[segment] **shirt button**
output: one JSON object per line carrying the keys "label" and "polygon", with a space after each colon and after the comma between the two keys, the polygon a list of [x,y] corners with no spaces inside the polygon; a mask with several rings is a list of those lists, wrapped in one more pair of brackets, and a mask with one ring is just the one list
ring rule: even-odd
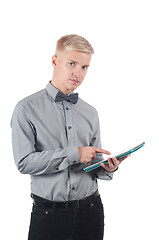
{"label": "shirt button", "polygon": [[69,126],[68,125],[68,129],[71,129],[73,127]]}
{"label": "shirt button", "polygon": [[75,187],[72,187],[72,190],[75,190]]}
{"label": "shirt button", "polygon": [[66,106],[66,110],[69,110],[68,106],[67,108]]}

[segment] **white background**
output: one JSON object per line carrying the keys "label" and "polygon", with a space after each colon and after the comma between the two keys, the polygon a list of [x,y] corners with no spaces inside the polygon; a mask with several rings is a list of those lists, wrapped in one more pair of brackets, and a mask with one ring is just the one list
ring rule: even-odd
{"label": "white background", "polygon": [[3,223],[0,233],[4,240],[13,239],[19,240],[27,239],[32,201],[30,197],[30,176],[20,174],[15,166],[12,153],[10,119],[16,103],[23,98],[44,88],[52,77],[52,71],[51,58],[54,53],[56,41],[63,35],[75,33],[88,39],[95,49],[95,53],[87,77],[78,90],[80,97],[97,108],[100,119],[102,144],[103,148],[112,152],[118,152],[128,147],[146,141],[145,147],[135,153],[120,166],[119,170],[115,173],[113,181],[99,181],[99,187],[105,209],[105,239],[114,240],[119,239],[126,240],[151,239],[155,240],[159,239],[158,228],[159,203],[158,184],[158,175],[159,163],[158,154],[159,116],[158,111],[159,99],[158,95],[159,65],[159,8],[157,0],[124,0],[90,1],[82,0],[78,1],[20,0],[5,0],[0,3],[1,42],[0,47],[0,75],[1,87],[0,102],[1,116],[0,120],[1,144],[1,156],[0,161],[1,171],[0,178],[1,219]]}

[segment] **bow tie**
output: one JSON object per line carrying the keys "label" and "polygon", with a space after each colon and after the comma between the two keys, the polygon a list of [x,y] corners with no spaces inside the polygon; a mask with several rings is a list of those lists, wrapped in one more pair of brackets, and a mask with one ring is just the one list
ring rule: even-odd
{"label": "bow tie", "polygon": [[78,100],[78,93],[67,95],[66,95],[61,92],[59,90],[55,98],[55,102],[64,101],[65,100],[74,104],[76,104]]}

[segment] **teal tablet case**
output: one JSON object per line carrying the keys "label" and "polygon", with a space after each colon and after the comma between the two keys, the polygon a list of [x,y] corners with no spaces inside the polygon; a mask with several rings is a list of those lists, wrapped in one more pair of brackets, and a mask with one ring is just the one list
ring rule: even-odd
{"label": "teal tablet case", "polygon": [[[142,143],[131,149],[116,156],[114,156],[118,159],[119,159],[133,153],[134,152],[138,150],[145,145],[145,142]],[[98,163],[92,164],[92,165],[82,169],[85,170],[83,171],[87,172],[91,171],[101,166],[101,163],[105,163],[104,164],[108,163],[108,160],[104,160],[100,161]]]}

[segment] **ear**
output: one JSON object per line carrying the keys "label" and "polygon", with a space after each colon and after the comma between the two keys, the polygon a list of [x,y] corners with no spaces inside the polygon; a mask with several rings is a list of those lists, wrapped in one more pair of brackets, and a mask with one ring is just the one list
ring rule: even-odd
{"label": "ear", "polygon": [[54,55],[52,57],[52,64],[54,68],[57,64],[57,57],[58,56]]}

